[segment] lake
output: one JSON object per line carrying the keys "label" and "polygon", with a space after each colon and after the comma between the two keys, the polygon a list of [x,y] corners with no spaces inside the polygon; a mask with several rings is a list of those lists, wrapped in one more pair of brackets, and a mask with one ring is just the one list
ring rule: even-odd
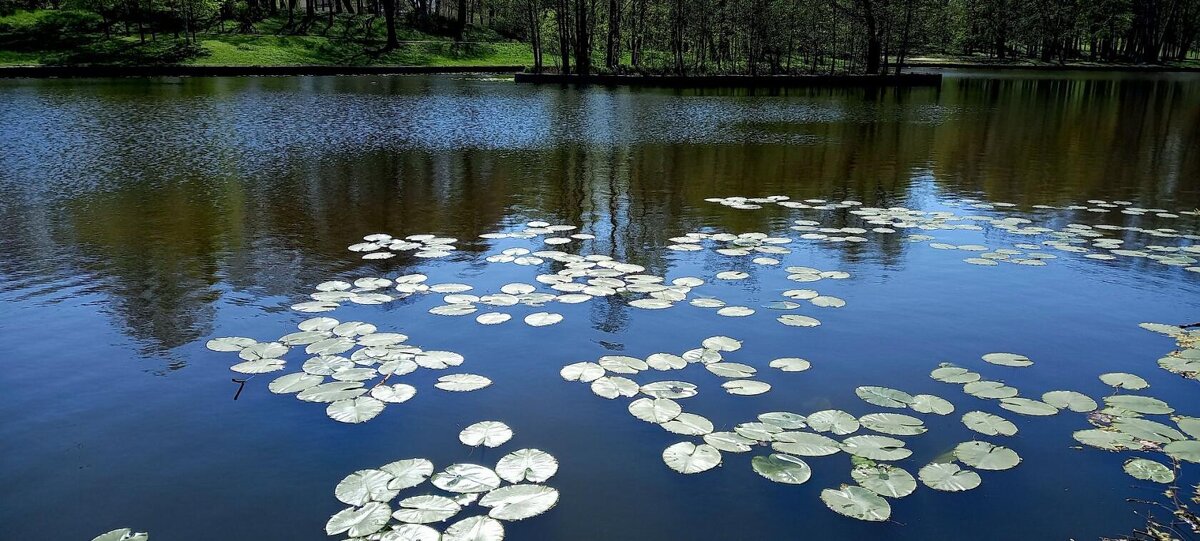
{"label": "lake", "polygon": [[[1130,477],[1121,466],[1135,456],[1170,464],[1163,452],[1108,452],[1078,444],[1072,433],[1094,428],[1084,413],[1028,416],[929,376],[942,363],[953,363],[1037,400],[1050,390],[1078,391],[1099,402],[1115,392],[1100,374],[1136,373],[1150,388],[1118,392],[1160,398],[1182,416],[1200,416],[1196,382],[1158,367],[1176,341],[1138,325],[1200,322],[1200,173],[1200,74],[1077,74],[948,72],[939,88],[762,91],[562,88],[481,76],[238,78],[0,81],[0,334],[7,349],[2,357],[0,519],[7,539],[85,539],[124,526],[170,541],[326,539],[325,522],[344,507],[333,490],[347,474],[408,458],[487,465],[520,448],[542,449],[557,458],[558,505],[537,517],[503,523],[509,540],[799,539],[1099,539],[1143,527],[1148,506],[1127,499],[1162,500],[1163,485]],[[565,365],[613,356],[683,355],[714,335],[735,338],[742,347],[717,354],[772,388],[753,397],[727,393],[709,357],[669,372],[639,367],[605,376],[613,394],[663,379],[694,383],[699,393],[676,402],[725,433],[765,412],[902,413],[921,420],[928,433],[898,437],[913,454],[891,463],[912,475],[969,440],[985,441],[1015,451],[1021,464],[1003,471],[979,470],[979,487],[952,493],[919,485],[908,497],[889,498],[891,521],[870,523],[838,515],[822,504],[822,491],[854,483],[850,453],[803,457],[812,474],[804,484],[772,483],[751,466],[772,449],[751,440],[751,452],[720,452],[721,466],[684,476],[664,464],[664,448],[703,437],[677,434],[630,415],[630,395],[607,400],[559,374]],[[268,384],[309,360],[303,338],[282,356],[285,369],[251,376],[230,371],[240,355],[206,348],[214,338],[239,336],[270,343],[314,316],[367,322],[422,349],[460,353],[462,366],[417,370],[386,381],[411,385],[416,395],[357,425],[330,420],[325,405],[270,392]],[[943,416],[867,403],[855,391],[864,385],[943,397],[955,410]],[[291,309],[325,282],[387,278],[354,294],[326,284],[336,310],[309,314]],[[508,424],[515,436],[497,448],[465,446],[458,439],[465,426],[489,419]],[[961,415],[976,410],[1002,416],[1020,428],[1015,436],[986,436],[967,429]],[[436,388],[442,375],[484,375],[492,385],[469,393]],[[491,297],[513,282],[569,300]],[[991,364],[981,356],[1008,351],[1033,360],[1026,368]],[[535,278],[564,269],[579,275],[565,291]],[[776,358],[805,358],[811,368],[791,373],[768,365]],[[1200,467],[1186,463],[1175,483],[1190,495]],[[530,326],[522,319],[539,311],[563,316],[556,325]],[[475,503],[439,527],[489,511]],[[447,293],[468,306],[437,315]],[[820,326],[784,324],[788,315],[816,318]],[[494,312],[513,316],[484,326],[475,317]],[[404,496],[439,491],[426,482]],[[1166,415],[1145,416],[1175,427]]]}

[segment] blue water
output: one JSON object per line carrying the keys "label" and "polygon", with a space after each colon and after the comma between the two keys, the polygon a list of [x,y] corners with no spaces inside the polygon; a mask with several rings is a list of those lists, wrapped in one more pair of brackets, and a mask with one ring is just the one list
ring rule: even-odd
{"label": "blue water", "polygon": [[[1174,341],[1136,327],[1146,321],[1180,324],[1200,321],[1200,274],[1142,259],[1090,260],[1062,251],[1044,267],[968,265],[961,259],[978,255],[875,234],[864,244],[796,240],[778,268],[739,264],[714,252],[672,252],[667,239],[692,231],[763,232],[796,238],[790,221],[812,218],[832,227],[860,225],[842,211],[738,210],[703,201],[708,197],[781,195],[974,214],[1023,216],[1048,227],[1106,223],[1200,232],[1196,215],[1170,219],[1033,208],[1122,199],[1143,207],[1195,211],[1200,200],[1200,77],[1175,75],[1060,78],[950,74],[939,89],[793,91],[783,94],[531,87],[476,76],[18,81],[0,82],[0,409],[0,517],[5,539],[86,539],[126,526],[165,540],[325,539],[324,522],[341,507],[332,489],[347,473],[405,458],[489,464],[514,448],[539,447],[558,457],[560,503],[545,515],[505,525],[509,540],[774,539],[1098,539],[1141,527],[1147,506],[1126,499],[1158,499],[1163,488],[1126,476],[1120,464],[1134,454],[1078,449],[1071,432],[1091,427],[1082,414],[1022,417],[927,376],[941,362],[955,362],[1037,397],[1053,389],[1078,390],[1098,400],[1112,391],[1095,377],[1111,370],[1137,373],[1182,414],[1200,416],[1195,383],[1156,367]],[[402,378],[419,393],[360,426],[335,423],[319,405],[267,392],[272,373],[251,378],[236,401],[235,355],[204,349],[214,336],[278,338],[312,315],[289,311],[321,281],[423,272],[435,282],[466,282],[485,292],[550,270],[483,262],[509,246],[539,249],[540,241],[478,239],[481,233],[516,230],[529,219],[571,224],[598,238],[557,247],[573,253],[609,255],[667,277],[698,276],[710,281],[694,291],[759,310],[747,318],[729,318],[683,303],[667,310],[638,310],[616,300],[503,309],[515,318],[496,327],[427,313],[442,295],[416,296],[377,307],[348,304],[329,315],[407,334],[416,346],[462,353],[461,372],[486,375],[494,385],[472,393],[445,393],[432,387],[440,373],[423,369]],[[1011,471],[981,472],[983,485],[966,493],[940,493],[924,487],[892,503],[892,522],[871,525],[835,515],[819,501],[820,490],[851,482],[848,454],[808,459],[814,477],[800,486],[773,484],[750,470],[751,453],[724,453],[721,468],[687,477],[669,470],[659,457],[666,446],[687,439],[631,417],[625,399],[605,400],[557,374],[563,365],[611,354],[683,353],[715,334],[745,342],[726,358],[755,366],[772,391],[756,397],[729,396],[703,367],[633,376],[635,380],[679,379],[700,384],[700,394],[680,403],[726,430],[763,412],[839,408],[858,415],[884,410],[856,398],[855,386],[880,385],[947,398],[957,407],[950,416],[920,415],[930,432],[905,439],[915,455],[896,464],[911,472],[974,435],[958,419],[972,409],[996,413],[1019,424],[1017,437],[983,439],[1015,449],[1024,461]],[[362,261],[345,247],[378,232],[457,236],[460,252],[445,260]],[[783,327],[763,305],[798,287],[846,299],[845,308],[801,308],[823,322],[816,328]],[[516,437],[500,449],[471,449],[457,442],[463,426],[491,418],[511,425]],[[941,242],[1006,247],[1035,239],[993,231],[925,231]],[[789,264],[848,271],[852,278],[799,284],[784,279]],[[1019,352],[1036,361],[1029,369],[987,365],[978,357],[993,350]],[[787,374],[766,366],[785,355],[810,359],[812,370]],[[529,328],[519,318],[541,309],[563,314],[562,324]],[[950,206],[964,197],[1018,205],[996,212]],[[711,280],[721,270],[754,268],[741,283]],[[285,358],[292,372],[309,356],[295,347]],[[1184,467],[1181,488],[1200,482],[1195,468]]]}

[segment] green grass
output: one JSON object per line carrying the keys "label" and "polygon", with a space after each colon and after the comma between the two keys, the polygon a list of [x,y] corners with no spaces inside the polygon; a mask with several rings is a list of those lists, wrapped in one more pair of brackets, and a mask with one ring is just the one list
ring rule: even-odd
{"label": "green grass", "polygon": [[325,17],[313,22],[301,33],[285,28],[286,18],[268,19],[257,24],[253,33],[210,32],[197,35],[197,47],[181,60],[172,46],[183,44],[171,35],[160,36],[156,42],[142,44],[134,37],[123,36],[107,39],[100,35],[80,36],[79,44],[63,45],[42,42],[32,30],[50,11],[22,11],[0,18],[0,66],[85,63],[123,64],[178,63],[186,65],[221,66],[376,65],[399,66],[463,66],[532,65],[532,54],[527,45],[500,37],[485,29],[470,29],[466,42],[457,43],[446,37],[426,34],[411,28],[398,28],[402,45],[391,51],[380,53],[383,43],[383,24],[376,24],[368,36],[360,27],[361,21],[343,15],[330,27]]}

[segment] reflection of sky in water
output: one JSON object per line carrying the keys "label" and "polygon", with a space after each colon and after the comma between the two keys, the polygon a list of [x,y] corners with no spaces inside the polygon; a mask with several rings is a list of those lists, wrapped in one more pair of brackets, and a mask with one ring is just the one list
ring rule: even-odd
{"label": "reflection of sky in water", "polygon": [[[285,310],[325,279],[424,272],[437,282],[468,282],[483,292],[536,276],[540,269],[482,262],[482,257],[529,241],[476,239],[480,233],[517,228],[529,219],[576,225],[597,238],[567,249],[611,255],[672,279],[746,267],[713,252],[670,252],[668,238],[698,230],[798,235],[786,228],[794,219],[813,219],[835,228],[862,225],[845,211],[737,210],[702,201],[707,197],[784,195],[974,214],[1018,215],[1057,229],[1075,221],[1196,230],[1196,217],[1166,219],[1031,208],[1110,198],[1181,210],[1197,205],[1197,85],[1175,78],[1020,80],[947,79],[943,87],[868,95],[861,91],[791,91],[788,96],[529,87],[457,77],[188,79],[149,85],[137,80],[3,82],[0,111],[0,332],[6,340],[2,482],[21,489],[0,500],[0,519],[15,537],[30,537],[51,522],[70,540],[128,524],[170,540],[211,539],[215,523],[229,539],[320,539],[324,520],[339,508],[331,489],[348,472],[408,457],[492,463],[506,451],[472,451],[456,443],[458,429],[481,419],[502,419],[516,430],[515,444],[552,451],[561,460],[559,508],[509,527],[509,539],[791,539],[798,530],[820,538],[932,539],[1088,538],[1120,534],[1138,524],[1126,497],[1150,497],[1119,470],[1125,455],[1072,450],[1071,431],[1089,427],[1079,415],[1022,418],[926,377],[940,361],[960,363],[1036,396],[1058,388],[1104,396],[1100,373],[1120,370],[1145,376],[1154,395],[1195,416],[1194,385],[1153,366],[1171,341],[1136,328],[1140,321],[1197,321],[1198,275],[1144,260],[1090,261],[1065,252],[1045,267],[976,267],[960,261],[970,255],[878,234],[865,244],[796,242],[779,268],[757,268],[746,281],[708,283],[695,291],[759,310],[748,318],[722,318],[692,305],[645,312],[608,299],[552,307],[567,319],[554,327],[529,328],[519,318],[545,308],[515,307],[511,322],[493,327],[427,314],[441,296],[413,297],[382,306],[347,306],[332,314],[409,334],[417,346],[463,353],[463,370],[495,380],[485,391],[450,396],[431,387],[439,374],[425,369],[404,378],[419,394],[363,426],[328,422],[321,406],[266,393],[269,376],[255,377],[235,403],[228,356],[202,349],[212,336],[277,337],[306,316]],[[1001,441],[1025,458],[1016,470],[984,474],[981,489],[951,496],[923,489],[893,504],[896,523],[879,526],[843,521],[819,504],[819,490],[849,481],[847,456],[810,459],[815,477],[800,488],[767,483],[749,469],[749,455],[726,455],[724,468],[685,479],[661,465],[661,449],[683,439],[628,416],[622,401],[605,401],[557,376],[560,366],[617,351],[640,357],[659,351],[681,353],[717,333],[746,342],[730,359],[756,366],[773,391],[753,398],[725,395],[718,379],[697,366],[662,376],[699,383],[702,394],[681,403],[726,429],[763,411],[842,408],[859,415],[880,410],[855,398],[853,388],[868,383],[941,396],[956,403],[956,415],[925,419],[931,433],[906,439],[916,455],[901,464],[911,471],[971,435],[958,421],[962,412],[980,408],[1019,422],[1019,437]],[[462,253],[447,260],[362,262],[344,247],[373,232],[454,235]],[[763,305],[787,289],[810,287],[849,302],[841,309],[801,308],[824,323],[815,329],[783,328]],[[927,232],[942,242],[1007,247],[1030,239],[992,230]],[[849,271],[852,279],[799,285],[784,278],[787,264]],[[1016,351],[1036,360],[1032,369],[995,368],[976,360],[989,351]],[[1018,203],[1012,211],[973,211],[945,204],[962,196]],[[789,375],[765,367],[770,358],[807,357],[814,369]],[[307,357],[295,350],[286,357],[293,369]]]}

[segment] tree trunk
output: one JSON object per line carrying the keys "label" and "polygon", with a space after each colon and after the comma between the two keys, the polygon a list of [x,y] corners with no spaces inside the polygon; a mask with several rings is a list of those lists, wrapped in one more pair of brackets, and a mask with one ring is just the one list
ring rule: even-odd
{"label": "tree trunk", "polygon": [[398,42],[395,17],[396,13],[396,7],[395,0],[381,0],[384,13],[387,36],[387,41],[384,50],[389,51],[398,48]]}

